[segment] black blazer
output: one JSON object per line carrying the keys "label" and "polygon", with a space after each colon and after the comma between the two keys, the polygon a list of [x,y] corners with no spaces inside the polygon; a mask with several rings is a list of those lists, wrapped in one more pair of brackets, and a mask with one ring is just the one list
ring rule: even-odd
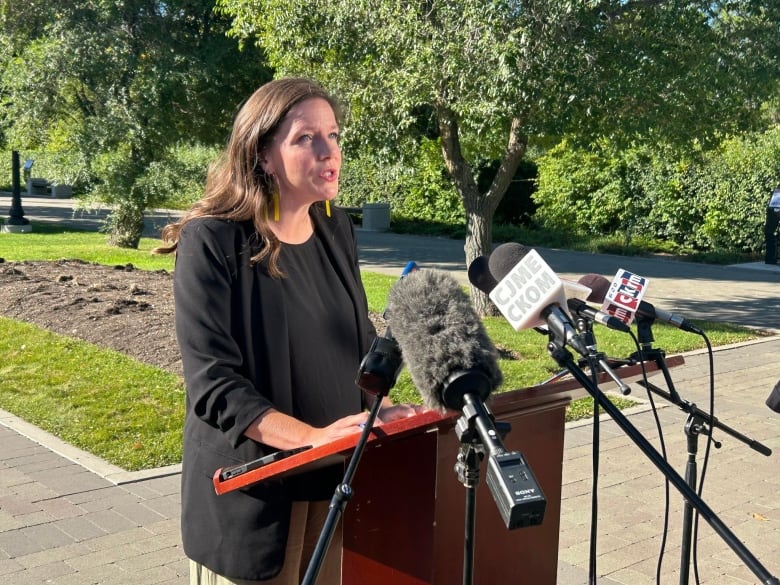
{"label": "black blazer", "polygon": [[[211,480],[216,469],[255,459],[274,450],[246,438],[242,433],[253,420],[270,407],[291,415],[293,407],[287,328],[280,281],[269,276],[263,265],[249,266],[249,258],[258,251],[258,239],[251,223],[205,218],[190,221],[180,233],[174,275],[175,321],[187,388],[182,470],[182,535],[185,555],[223,576],[251,580],[269,579],[281,571],[288,532],[291,502],[290,491],[281,481],[264,482],[217,497]],[[331,218],[326,216],[319,205],[310,208],[316,231],[351,298],[361,336],[360,355],[356,356],[356,370],[376,334],[368,317],[367,302],[360,277],[354,228],[346,213],[334,207]],[[356,388],[356,413],[362,406],[360,393]]]}

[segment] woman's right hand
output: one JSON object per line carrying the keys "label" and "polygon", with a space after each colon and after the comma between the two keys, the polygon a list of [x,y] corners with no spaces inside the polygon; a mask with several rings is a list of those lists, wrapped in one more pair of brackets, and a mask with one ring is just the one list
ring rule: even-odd
{"label": "woman's right hand", "polygon": [[368,413],[364,412],[347,416],[337,420],[325,427],[314,427],[274,409],[269,409],[254,420],[247,428],[244,434],[250,439],[281,450],[305,446],[319,446],[349,435],[359,432],[368,418]]}
{"label": "woman's right hand", "polygon": [[361,431],[368,418],[368,413],[365,412],[353,415],[349,415],[338,420],[325,427],[319,428],[311,427],[309,443],[313,446],[321,445]]}

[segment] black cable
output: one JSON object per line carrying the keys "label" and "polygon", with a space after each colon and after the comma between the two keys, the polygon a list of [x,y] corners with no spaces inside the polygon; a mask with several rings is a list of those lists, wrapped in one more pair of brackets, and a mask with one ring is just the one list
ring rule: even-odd
{"label": "black cable", "polygon": [[[636,355],[640,357],[639,363],[641,367],[643,380],[659,437],[660,453],[664,461],[668,461],[666,447],[662,428],[654,399],[648,387],[649,385],[648,375],[645,366],[641,347],[638,339],[632,330],[628,332],[633,340],[637,351]],[[661,573],[666,544],[667,544],[670,515],[670,483],[668,477],[665,477],[664,488],[665,497],[664,502],[663,527],[661,535],[661,542],[659,548],[659,553],[656,570],[656,584],[660,585],[661,581]]]}
{"label": "black cable", "polygon": [[[709,361],[710,393],[710,405],[709,420],[714,421],[715,402],[714,379],[714,357],[712,347],[710,341],[704,332],[699,333],[706,343]],[[713,429],[711,425],[707,434],[708,438],[705,449],[705,453],[702,465],[697,495],[701,497],[703,492],[704,482],[712,446],[714,442],[712,435]],[[697,584],[700,584],[698,566],[698,549],[697,545],[698,537],[699,514],[696,510],[694,517],[692,553],[692,558],[694,575],[694,579]]]}

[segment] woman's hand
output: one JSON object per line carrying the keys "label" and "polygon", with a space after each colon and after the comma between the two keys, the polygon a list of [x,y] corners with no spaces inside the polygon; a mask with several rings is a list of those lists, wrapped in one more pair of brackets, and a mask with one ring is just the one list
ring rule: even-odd
{"label": "woman's hand", "polygon": [[334,440],[360,432],[367,421],[368,417],[368,412],[361,413],[347,416],[337,420],[326,427],[319,428],[311,427],[308,437],[309,444],[315,446],[328,443]]}
{"label": "woman's hand", "polygon": [[386,423],[403,418],[407,418],[426,411],[424,407],[418,405],[408,404],[399,404],[397,405],[393,405],[383,406],[380,410],[377,417],[380,423]]}
{"label": "woman's hand", "polygon": [[[308,445],[315,447],[361,431],[369,416],[368,411],[346,416],[324,427],[313,427],[301,421],[272,409],[270,409],[257,418],[245,431],[245,435],[254,440],[279,449],[288,449]],[[376,426],[396,420],[413,416],[427,410],[423,406],[408,404],[393,405],[386,397],[376,419]]]}
{"label": "woman's hand", "polygon": [[288,449],[307,445],[318,446],[352,434],[361,430],[361,425],[365,423],[368,417],[368,413],[364,412],[344,417],[323,428],[314,427],[274,409],[270,409],[258,417],[246,430],[245,435],[251,439],[278,449]]}

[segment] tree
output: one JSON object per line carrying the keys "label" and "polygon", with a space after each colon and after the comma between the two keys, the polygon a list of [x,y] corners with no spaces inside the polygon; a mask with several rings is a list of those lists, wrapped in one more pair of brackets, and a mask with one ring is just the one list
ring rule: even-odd
{"label": "tree", "polygon": [[81,1],[55,0],[47,4],[47,19],[35,27],[14,27],[14,23],[25,18],[21,12],[5,19],[4,36],[12,40],[15,53],[4,61],[3,81],[5,113],[0,122],[17,148],[44,148],[62,144],[81,153],[98,181],[94,191],[101,200],[112,205],[108,226],[112,244],[136,248],[143,230],[143,211],[157,203],[143,176],[154,162],[163,158],[168,148],[180,142],[211,143],[225,139],[236,107],[258,84],[271,77],[259,50],[250,47],[242,56],[237,42],[226,37],[228,20],[214,13],[212,0],[87,0]]}
{"label": "tree", "polygon": [[[233,34],[262,46],[278,73],[314,75],[348,103],[348,148],[403,149],[418,136],[420,120],[430,117],[441,140],[444,163],[465,207],[467,231],[465,250],[467,264],[492,250],[491,219],[532,139],[569,135],[585,140],[598,135],[628,142],[635,139],[709,137],[749,124],[777,73],[779,6],[756,1],[554,0],[523,2],[516,0],[332,0],[328,2],[302,3],[285,0],[217,0],[219,9],[233,17]],[[475,160],[501,160],[487,190],[479,191],[475,177]],[[475,307],[485,314],[490,306],[485,296],[472,289]]]}

